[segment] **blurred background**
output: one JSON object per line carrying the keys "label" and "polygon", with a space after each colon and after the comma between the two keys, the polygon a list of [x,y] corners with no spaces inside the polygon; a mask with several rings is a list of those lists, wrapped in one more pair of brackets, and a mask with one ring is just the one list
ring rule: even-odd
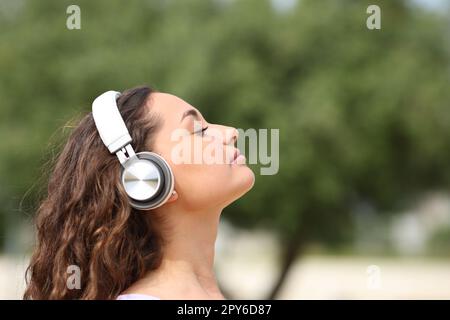
{"label": "blurred background", "polygon": [[[44,193],[49,160],[56,155],[71,129],[68,121],[90,110],[92,99],[110,87],[120,91],[143,83],[179,96],[198,108],[208,121],[227,124],[243,129],[254,128],[279,129],[280,168],[276,175],[260,175],[261,164],[250,165],[257,176],[254,188],[245,196],[224,210],[217,240],[215,266],[220,285],[228,298],[255,299],[450,299],[450,10],[448,0],[428,0],[223,0],[57,1],[0,0],[0,299],[20,299],[24,286],[24,271],[34,244],[32,220],[38,202]],[[377,4],[381,10],[381,29],[369,30],[366,25],[367,6]],[[80,7],[81,29],[67,29],[67,7],[74,4]]]}

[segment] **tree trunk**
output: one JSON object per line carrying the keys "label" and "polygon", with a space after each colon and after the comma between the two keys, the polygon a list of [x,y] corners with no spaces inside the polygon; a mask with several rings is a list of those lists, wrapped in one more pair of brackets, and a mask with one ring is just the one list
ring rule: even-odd
{"label": "tree trunk", "polygon": [[298,235],[300,236],[294,237],[287,242],[286,245],[281,248],[281,264],[280,271],[278,277],[267,298],[268,299],[272,300],[276,298],[286,279],[290,269],[292,265],[295,261],[297,257],[301,255],[304,243],[303,242],[302,235]]}

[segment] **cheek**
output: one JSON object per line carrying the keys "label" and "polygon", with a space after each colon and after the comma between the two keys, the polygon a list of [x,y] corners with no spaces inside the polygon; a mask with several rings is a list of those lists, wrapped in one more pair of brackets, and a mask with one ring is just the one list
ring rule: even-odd
{"label": "cheek", "polygon": [[173,170],[176,178],[180,185],[184,189],[200,192],[204,193],[211,189],[215,191],[226,186],[227,184],[231,182],[231,169],[224,165],[190,164],[174,165]]}
{"label": "cheek", "polygon": [[175,165],[173,169],[175,177],[175,181],[177,190],[184,202],[190,207],[203,207],[220,203],[227,195],[232,193],[233,185],[233,181],[230,168],[226,165],[186,164],[181,165]]}
{"label": "cheek", "polygon": [[174,169],[177,190],[180,195],[180,202],[187,210],[194,210],[199,208],[218,207],[225,207],[242,196],[253,187],[255,179],[254,173],[246,166],[210,165],[177,165]]}

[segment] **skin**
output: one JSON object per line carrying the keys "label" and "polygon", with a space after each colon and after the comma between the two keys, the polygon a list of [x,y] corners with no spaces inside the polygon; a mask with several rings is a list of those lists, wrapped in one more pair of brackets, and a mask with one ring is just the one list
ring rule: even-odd
{"label": "skin", "polygon": [[[246,164],[230,164],[233,159],[238,132],[235,128],[207,122],[198,110],[183,100],[173,95],[165,93],[153,93],[147,103],[148,113],[157,113],[163,120],[162,126],[154,138],[152,151],[158,153],[169,163],[175,178],[175,194],[161,207],[154,209],[154,213],[165,218],[164,227],[161,227],[163,237],[166,242],[163,247],[163,261],[158,269],[148,273],[121,294],[135,293],[156,296],[162,299],[225,299],[218,286],[213,268],[214,262],[215,244],[220,217],[223,209],[250,190],[254,184],[254,174]],[[180,163],[172,160],[172,150],[181,143],[193,146],[197,143],[201,143],[200,149],[203,154],[214,145],[216,163]],[[201,128],[209,127],[203,134],[194,128],[194,120],[201,121]],[[199,117],[189,115],[180,122],[184,113],[191,109],[197,110]],[[184,133],[180,139],[174,141],[172,133],[183,128]]]}

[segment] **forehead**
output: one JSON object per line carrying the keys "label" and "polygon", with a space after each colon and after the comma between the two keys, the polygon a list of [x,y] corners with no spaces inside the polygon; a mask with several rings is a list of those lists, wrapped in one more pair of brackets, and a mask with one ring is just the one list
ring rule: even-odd
{"label": "forehead", "polygon": [[185,111],[191,109],[198,110],[182,99],[174,95],[166,93],[156,92],[151,95],[148,105],[149,105],[150,111],[159,114],[166,124],[179,125],[182,116]]}
{"label": "forehead", "polygon": [[156,138],[153,139],[153,149],[164,154],[169,154],[172,143],[171,138],[173,131],[181,127],[180,121],[185,111],[191,109],[196,109],[185,101],[178,97],[167,93],[156,92],[151,94],[150,98],[147,103],[148,112],[157,115],[162,121],[162,125],[156,134]]}

